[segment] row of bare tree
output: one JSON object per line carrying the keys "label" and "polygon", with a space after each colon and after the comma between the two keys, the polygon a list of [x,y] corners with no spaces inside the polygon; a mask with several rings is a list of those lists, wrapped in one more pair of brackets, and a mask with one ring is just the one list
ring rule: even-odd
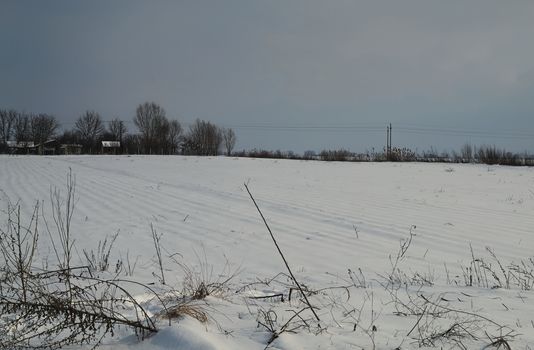
{"label": "row of bare tree", "polygon": [[29,142],[31,141],[38,145],[46,141],[54,135],[58,129],[59,125],[55,117],[47,114],[34,114],[20,113],[14,110],[10,110],[0,109],[0,150],[6,147],[8,141],[12,140],[18,142]]}
{"label": "row of bare tree", "polygon": [[210,122],[198,119],[190,126],[188,130],[184,130],[178,120],[167,118],[165,110],[154,102],[147,102],[137,107],[133,122],[139,131],[139,134],[129,134],[125,122],[116,117],[108,123],[107,129],[101,115],[94,111],[87,111],[77,119],[72,130],[65,130],[62,134],[58,134],[59,125],[54,116],[43,114],[31,114],[21,113],[14,110],[0,110],[0,151],[7,149],[7,141],[42,143],[53,138],[57,139],[60,143],[71,144],[81,144],[85,153],[94,153],[100,151],[100,144],[101,140],[119,141],[121,145],[121,151],[127,153],[162,154],[217,155],[222,151],[229,156],[235,147],[236,139],[235,132],[231,129],[221,128]]}
{"label": "row of bare tree", "polygon": [[221,128],[210,122],[197,119],[189,128],[187,131],[184,131],[180,123],[176,120],[168,120],[164,109],[153,102],[147,102],[138,106],[136,110],[136,115],[133,120],[140,133],[140,144],[142,153],[151,154],[163,154],[167,153],[174,154],[179,152],[191,155],[216,155],[220,153],[222,147],[226,155],[230,155],[235,147],[236,139],[235,132],[231,129]]}

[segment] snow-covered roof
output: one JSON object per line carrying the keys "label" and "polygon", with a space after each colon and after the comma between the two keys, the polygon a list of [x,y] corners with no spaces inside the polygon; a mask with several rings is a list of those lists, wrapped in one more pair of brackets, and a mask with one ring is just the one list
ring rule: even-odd
{"label": "snow-covered roof", "polygon": [[102,141],[102,145],[103,147],[112,148],[116,148],[120,147],[120,142],[118,141]]}
{"label": "snow-covered roof", "polygon": [[24,141],[20,142],[14,141],[7,141],[7,146],[11,148],[31,148],[35,146],[34,142],[32,141]]}

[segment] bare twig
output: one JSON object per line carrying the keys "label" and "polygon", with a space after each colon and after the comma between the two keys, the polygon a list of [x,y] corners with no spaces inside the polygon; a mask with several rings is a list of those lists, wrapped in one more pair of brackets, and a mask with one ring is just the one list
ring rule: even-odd
{"label": "bare twig", "polygon": [[162,235],[158,235],[152,223],[151,222],[150,226],[154,245],[157,257],[157,261],[160,271],[161,276],[160,276],[162,285],[165,285],[165,279],[163,266],[161,250],[161,242],[160,242]]}
{"label": "bare twig", "polygon": [[289,273],[293,281],[294,281],[305,300],[310,309],[314,315],[317,321],[321,321],[318,316],[299,283],[295,277],[275,238],[264,216],[255,200],[248,187],[246,183],[244,185],[249,195],[261,217],[275,245]]}

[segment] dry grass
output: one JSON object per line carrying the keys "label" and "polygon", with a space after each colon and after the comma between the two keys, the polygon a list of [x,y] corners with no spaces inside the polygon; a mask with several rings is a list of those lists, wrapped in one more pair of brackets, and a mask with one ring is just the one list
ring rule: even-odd
{"label": "dry grass", "polygon": [[202,305],[197,304],[193,303],[183,303],[185,304],[180,304],[169,308],[159,315],[160,317],[168,319],[178,319],[187,316],[191,317],[197,320],[202,323],[207,323],[209,318],[207,312],[203,309]]}

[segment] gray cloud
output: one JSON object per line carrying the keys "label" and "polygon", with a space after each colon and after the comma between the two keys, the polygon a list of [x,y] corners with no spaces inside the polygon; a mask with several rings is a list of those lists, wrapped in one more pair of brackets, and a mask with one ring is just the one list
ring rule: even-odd
{"label": "gray cloud", "polygon": [[0,4],[0,106],[55,113],[66,127],[86,109],[95,109],[109,117],[116,116],[130,120],[137,104],[152,99],[166,108],[169,114],[187,122],[199,117],[236,128],[240,147],[260,147],[302,150],[326,147],[346,147],[356,150],[382,146],[384,136],[380,133],[352,133],[348,130],[326,132],[297,130],[239,129],[242,125],[384,125],[389,121],[400,127],[460,128],[486,130],[486,135],[427,135],[399,132],[394,135],[398,143],[414,147],[455,147],[467,140],[478,143],[493,143],[521,150],[534,147],[534,139],[490,137],[489,133],[505,130],[534,134],[534,48],[530,43],[534,34],[534,3],[530,1],[501,2],[496,0],[408,1],[237,1],[98,1],[84,2],[62,1],[13,1]]}

